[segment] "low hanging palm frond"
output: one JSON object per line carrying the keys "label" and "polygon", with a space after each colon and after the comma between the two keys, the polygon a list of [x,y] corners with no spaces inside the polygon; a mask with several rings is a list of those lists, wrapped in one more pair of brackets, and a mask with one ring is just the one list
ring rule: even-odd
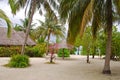
{"label": "low hanging palm frond", "polygon": [[83,17],[84,13],[86,12],[87,15],[87,10],[86,9],[90,3],[90,0],[85,0],[81,1],[79,0],[75,2],[77,3],[75,4],[74,4],[73,8],[72,8],[70,13],[69,16],[69,21],[68,19],[69,24],[69,28],[68,32],[69,30],[68,35],[68,42],[72,44],[74,44],[74,42],[77,36],[76,34],[79,34],[82,29],[81,28],[82,23],[83,25],[83,21],[85,24],[85,19],[82,19],[86,16]]}
{"label": "low hanging palm frond", "polygon": [[66,0],[61,0],[60,3],[59,11],[60,15],[60,18],[63,19],[67,19],[69,16],[69,12],[70,14],[72,7],[73,9],[74,3],[75,5],[77,0],[69,0],[69,2]]}
{"label": "low hanging palm frond", "polygon": [[120,16],[120,0],[113,0],[114,6],[116,10],[117,14],[119,14]]}
{"label": "low hanging palm frond", "polygon": [[10,37],[11,30],[12,24],[8,17],[7,16],[6,14],[5,16],[4,10],[3,12],[0,8],[0,18],[6,21],[8,29],[7,34],[8,37]]}
{"label": "low hanging palm frond", "polygon": [[114,6],[115,8],[113,14],[114,12],[113,16],[113,20],[116,24],[117,21],[119,25],[120,23],[120,0],[113,0]]}
{"label": "low hanging palm frond", "polygon": [[106,22],[105,19],[105,8],[104,10],[105,5],[104,0],[101,0],[97,1],[99,0],[94,0],[93,9],[92,13],[93,12],[92,26],[92,31],[93,39],[96,39],[97,35],[96,37],[97,31],[100,29],[98,28],[105,27]]}
{"label": "low hanging palm frond", "polygon": [[82,37],[84,32],[84,30],[87,24],[91,21],[92,17],[92,13],[93,9],[94,0],[91,0],[91,1],[86,8],[84,12],[84,13],[80,27],[80,37]]}

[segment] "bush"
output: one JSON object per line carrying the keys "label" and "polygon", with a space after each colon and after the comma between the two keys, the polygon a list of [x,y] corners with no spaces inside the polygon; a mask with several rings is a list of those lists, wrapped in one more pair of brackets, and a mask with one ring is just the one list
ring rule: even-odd
{"label": "bush", "polygon": [[12,56],[9,63],[8,64],[9,67],[20,68],[28,67],[29,65],[29,57],[25,55],[21,55],[20,54]]}
{"label": "bush", "polygon": [[42,44],[39,44],[33,47],[27,47],[25,51],[25,54],[31,57],[43,57],[45,52],[46,52],[46,44],[44,43],[40,43]]}
{"label": "bush", "polygon": [[16,54],[20,53],[20,49],[21,51],[20,47],[15,47],[11,46],[13,47],[0,47],[0,57],[9,57]]}
{"label": "bush", "polygon": [[64,57],[70,57],[70,51],[71,50],[63,48],[61,49],[59,49],[58,53],[58,57],[63,57],[63,49],[64,49]]}

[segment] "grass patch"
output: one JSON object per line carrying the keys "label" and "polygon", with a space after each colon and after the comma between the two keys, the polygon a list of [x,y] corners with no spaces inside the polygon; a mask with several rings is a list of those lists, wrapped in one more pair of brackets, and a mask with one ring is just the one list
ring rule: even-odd
{"label": "grass patch", "polygon": [[50,63],[52,62],[50,62],[45,62],[45,64],[58,64],[54,62]]}

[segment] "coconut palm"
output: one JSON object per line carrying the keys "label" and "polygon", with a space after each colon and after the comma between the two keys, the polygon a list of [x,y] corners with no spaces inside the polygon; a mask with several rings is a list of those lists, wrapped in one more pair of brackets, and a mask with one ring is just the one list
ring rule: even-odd
{"label": "coconut palm", "polygon": [[[65,31],[65,27],[60,24],[56,23],[56,21],[52,20],[49,18],[48,18],[44,21],[46,22],[43,22],[39,20],[39,21],[41,24],[41,26],[37,26],[39,27],[35,30],[38,31],[36,33],[43,38],[44,36],[44,39],[47,39],[47,44],[48,42],[47,47],[48,49],[48,45],[50,40],[50,36],[55,36],[57,38],[64,38],[65,36],[64,37]],[[47,49],[46,54],[48,51]]]}
{"label": "coconut palm", "polygon": [[21,54],[24,54],[24,50],[25,46],[28,36],[30,28],[32,21],[33,16],[36,9],[37,9],[41,12],[39,13],[42,13],[41,9],[41,5],[43,5],[46,11],[48,11],[52,14],[50,15],[54,14],[54,13],[51,8],[49,4],[49,1],[53,6],[55,3],[55,1],[51,0],[53,1],[49,0],[16,0],[18,1],[14,0],[9,0],[10,8],[11,6],[12,12],[13,14],[17,14],[15,13],[21,9],[19,8],[25,8],[25,15],[28,10],[29,15],[28,13],[29,22],[28,20],[28,25],[26,31],[26,35],[23,46],[22,45],[22,49]]}
{"label": "coconut palm", "polygon": [[[20,19],[20,20],[22,24],[23,25],[17,24],[15,25],[14,29],[17,31],[22,31],[26,32],[26,29],[28,25],[28,18],[24,18],[26,19]],[[30,30],[32,30],[36,23],[32,24],[31,25]]]}
{"label": "coconut palm", "polygon": [[68,42],[73,44],[73,43],[75,40],[76,34],[79,34],[80,33],[81,38],[83,34],[83,33],[85,30],[86,25],[89,25],[90,21],[92,23],[93,33],[94,38],[95,38],[96,32],[100,26],[104,27],[104,29],[105,29],[107,33],[107,37],[106,52],[105,62],[103,72],[105,74],[109,74],[111,73],[110,66],[110,61],[111,49],[112,27],[113,21],[115,21],[117,17],[118,20],[116,21],[120,20],[119,18],[120,14],[120,0],[69,0],[71,1],[64,0],[60,0],[60,9],[59,11],[62,19],[67,19],[68,21],[69,26],[68,35]]}
{"label": "coconut palm", "polygon": [[7,34],[9,38],[10,36],[10,35],[12,24],[8,17],[7,16],[4,12],[4,11],[0,9],[0,18],[6,21],[8,29]]}
{"label": "coconut palm", "polygon": [[[26,19],[20,19],[20,20],[22,24],[20,25],[21,24],[16,24],[14,28],[16,31],[22,31],[26,32],[26,29],[28,25],[28,18],[24,18]],[[37,23],[32,23],[30,27],[30,30],[29,34],[32,39],[34,39],[33,28],[36,24]]]}

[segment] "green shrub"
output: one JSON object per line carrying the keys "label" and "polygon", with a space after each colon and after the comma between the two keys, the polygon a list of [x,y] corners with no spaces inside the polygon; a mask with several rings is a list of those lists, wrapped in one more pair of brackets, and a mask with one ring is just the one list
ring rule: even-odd
{"label": "green shrub", "polygon": [[[58,51],[58,57],[63,57],[63,52],[64,52],[64,57],[70,57],[70,50],[69,49],[65,49],[65,48],[59,49],[59,51]],[[64,49],[64,50],[63,50]]]}
{"label": "green shrub", "polygon": [[33,47],[27,47],[25,51],[25,54],[31,57],[43,57],[45,52],[46,52],[46,44],[45,43],[41,43]]}
{"label": "green shrub", "polygon": [[20,54],[12,56],[9,63],[8,64],[9,67],[20,68],[28,67],[29,65],[29,57],[25,55],[21,55]]}
{"label": "green shrub", "polygon": [[20,47],[15,47],[11,46],[13,47],[0,47],[0,57],[9,57],[16,54],[20,53],[21,50]]}

